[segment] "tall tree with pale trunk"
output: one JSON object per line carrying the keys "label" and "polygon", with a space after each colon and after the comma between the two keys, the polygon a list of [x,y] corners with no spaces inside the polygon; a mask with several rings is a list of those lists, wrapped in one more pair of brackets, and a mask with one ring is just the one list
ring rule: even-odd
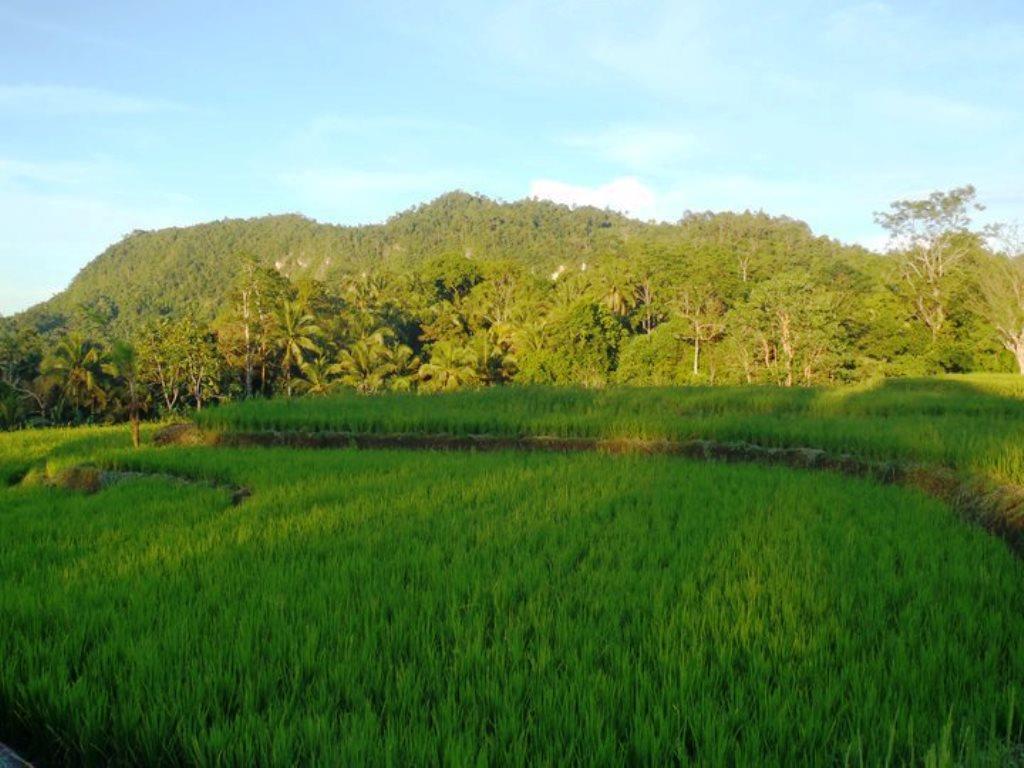
{"label": "tall tree with pale trunk", "polygon": [[976,200],[976,190],[971,184],[944,192],[936,191],[924,199],[895,201],[888,212],[876,212],[875,221],[889,233],[891,250],[897,254],[904,284],[917,315],[931,333],[933,342],[937,339],[948,318],[947,280],[959,268],[966,257],[979,246],[980,235],[972,229],[971,212],[985,210]]}
{"label": "tall tree with pale trunk", "polygon": [[699,376],[702,343],[709,343],[720,337],[725,328],[724,319],[725,306],[709,285],[695,285],[683,289],[676,298],[673,308],[687,323],[687,332],[680,337],[693,343],[692,375]]}
{"label": "tall tree with pale trunk", "polygon": [[978,278],[978,296],[975,306],[979,314],[994,328],[1003,347],[1013,355],[1020,374],[1024,376],[1024,233],[1018,224],[1001,228],[1002,252],[982,268]]}

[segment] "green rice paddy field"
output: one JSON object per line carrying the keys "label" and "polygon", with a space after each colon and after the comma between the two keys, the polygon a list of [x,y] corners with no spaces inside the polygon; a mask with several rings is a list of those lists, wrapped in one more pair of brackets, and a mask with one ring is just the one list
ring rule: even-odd
{"label": "green rice paddy field", "polygon": [[[12,432],[0,438],[0,738],[42,765],[665,764],[732,765],[1024,765],[1024,563],[999,540],[917,491],[829,473],[752,465],[702,463],[665,456],[156,446],[130,451],[126,427]],[[855,390],[783,392],[776,390],[500,390],[439,396],[343,397],[222,407],[202,416],[205,428],[679,437],[703,436],[829,447],[880,456],[935,461],[1012,482],[1017,474],[1024,406],[1015,379],[971,379],[893,383]],[[95,494],[41,482],[77,465],[121,471]],[[233,504],[238,485],[252,494]]]}
{"label": "green rice paddy field", "polygon": [[197,422],[212,431],[300,430],[312,432],[348,432],[441,434],[532,435],[683,440],[693,438],[748,441],[769,446],[807,446],[853,453],[867,458],[923,460],[979,472],[1000,480],[1024,483],[1024,377],[1007,375],[973,375],[938,378],[891,380],[844,388],[710,387],[585,390],[564,388],[494,388],[428,396],[400,393],[372,397],[344,394],[321,399],[255,400],[201,412]]}

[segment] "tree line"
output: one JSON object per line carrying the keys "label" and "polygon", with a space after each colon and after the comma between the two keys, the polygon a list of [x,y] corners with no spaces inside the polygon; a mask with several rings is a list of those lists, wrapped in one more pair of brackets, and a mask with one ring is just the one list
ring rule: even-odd
{"label": "tree line", "polygon": [[528,260],[450,250],[399,268],[386,264],[324,280],[302,275],[291,277],[254,256],[236,253],[230,280],[209,320],[192,312],[159,312],[132,326],[117,323],[117,307],[104,300],[80,305],[69,319],[54,327],[30,319],[8,318],[0,328],[0,427],[129,420],[136,426],[143,417],[205,407],[223,399],[326,394],[342,387],[365,393],[396,389],[434,391],[512,383],[572,384],[586,386],[750,383],[801,386],[846,382],[878,376],[919,375],[943,371],[1024,370],[1024,242],[1012,227],[975,228],[976,191],[969,186],[895,203],[875,217],[891,236],[891,250],[883,256],[810,236],[805,224],[758,214],[689,214],[677,225],[652,226],[647,237],[634,232],[615,251],[597,254],[580,248],[549,271]]}

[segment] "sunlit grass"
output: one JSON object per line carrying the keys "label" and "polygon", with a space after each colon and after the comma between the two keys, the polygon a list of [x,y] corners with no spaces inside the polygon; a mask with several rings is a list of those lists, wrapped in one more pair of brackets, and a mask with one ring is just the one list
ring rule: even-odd
{"label": "sunlit grass", "polygon": [[560,388],[497,388],[437,395],[393,394],[372,397],[344,394],[325,399],[249,401],[203,412],[199,424],[214,430],[235,431],[286,430],[433,434],[621,438],[685,440],[699,438],[752,442],[772,446],[809,446],[881,460],[904,459],[943,464],[986,474],[1003,481],[1024,482],[1024,386],[1017,375],[974,375],[968,376],[883,381],[836,389],[782,389],[773,387],[669,388],[588,390]]}
{"label": "sunlit grass", "polygon": [[[240,449],[201,446],[130,450],[127,427],[29,431],[0,435],[0,618],[0,735],[46,765],[547,764],[920,764],[1005,765],[1024,758],[1024,566],[1003,544],[919,493],[830,474],[751,466],[703,464],[657,456]],[[201,422],[214,429],[729,439],[781,445],[811,445],[870,456],[943,462],[1004,478],[1022,478],[1023,390],[1011,376],[875,383],[837,390],[721,389],[606,390],[502,389],[437,396],[395,395],[246,403],[205,413]],[[75,465],[143,472],[91,494],[15,482],[30,469],[48,477]],[[248,487],[254,495],[235,507],[229,488],[173,482],[168,474]]]}
{"label": "sunlit grass", "polygon": [[[25,473],[45,460],[52,467],[75,462],[83,455],[88,455],[97,450],[107,448],[125,447],[130,445],[130,435],[126,426],[108,427],[53,428],[0,432],[0,488],[20,479]],[[143,431],[146,435],[151,434],[158,426],[145,424]]]}
{"label": "sunlit grass", "polygon": [[[126,481],[89,496],[46,487],[0,489],[0,616],[0,731],[48,764],[165,764],[546,763],[550,762],[764,764],[921,762],[928,751],[969,764],[1005,761],[1024,740],[1019,707],[1024,698],[1024,568],[999,541],[957,520],[947,508],[916,493],[832,475],[748,466],[704,465],[665,457],[203,448],[125,450],[88,434],[88,441],[64,443],[62,460],[207,478],[251,486],[253,497],[234,507],[226,491],[152,478]],[[3,436],[0,455],[26,448],[32,438]]]}

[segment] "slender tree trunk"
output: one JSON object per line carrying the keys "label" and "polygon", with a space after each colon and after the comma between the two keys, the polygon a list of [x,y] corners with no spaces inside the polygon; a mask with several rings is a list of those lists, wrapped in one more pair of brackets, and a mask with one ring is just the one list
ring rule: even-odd
{"label": "slender tree trunk", "polygon": [[139,416],[138,405],[133,402],[130,412],[130,425],[133,448],[138,449],[141,443],[140,436],[140,420]]}
{"label": "slender tree trunk", "polygon": [[793,366],[795,355],[791,333],[791,317],[786,313],[780,313],[779,317],[780,323],[780,341],[785,357],[785,387],[792,387],[794,382]]}
{"label": "slender tree trunk", "polygon": [[693,372],[695,378],[699,373],[700,340],[700,336],[699,333],[695,333],[694,338]]}
{"label": "slender tree trunk", "polygon": [[245,382],[245,394],[247,399],[251,398],[253,389],[253,369],[252,346],[250,322],[250,314],[248,298],[248,292],[243,292],[242,296],[243,302],[242,308],[244,340],[245,347],[244,354]]}
{"label": "slender tree trunk", "polygon": [[943,304],[943,300],[939,286],[935,285],[932,291],[935,308],[934,315],[935,319],[932,327],[933,335],[933,343],[937,340],[938,335],[945,321],[945,310]]}

